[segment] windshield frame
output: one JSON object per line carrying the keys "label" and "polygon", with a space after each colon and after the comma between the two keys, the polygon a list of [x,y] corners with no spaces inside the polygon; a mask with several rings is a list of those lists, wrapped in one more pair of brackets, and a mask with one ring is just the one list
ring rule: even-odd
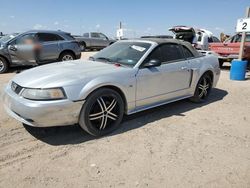
{"label": "windshield frame", "polygon": [[95,61],[106,63],[115,64],[120,64],[125,67],[134,68],[139,68],[140,65],[148,55],[155,47],[156,45],[157,47],[157,43],[152,41],[144,40],[122,40],[115,42],[118,43],[146,43],[150,45],[148,49],[146,51],[134,65],[131,65],[124,63],[117,61],[119,62],[105,61],[101,61],[97,59],[99,58],[95,56],[98,55],[101,51],[97,53],[93,56],[91,58]]}

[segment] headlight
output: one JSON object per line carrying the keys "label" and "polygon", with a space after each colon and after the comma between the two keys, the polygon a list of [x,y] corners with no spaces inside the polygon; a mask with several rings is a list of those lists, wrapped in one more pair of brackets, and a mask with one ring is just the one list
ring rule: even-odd
{"label": "headlight", "polygon": [[23,88],[22,94],[21,94],[24,98],[32,100],[54,100],[65,99],[66,97],[66,96],[63,89],[61,88],[43,89],[31,89],[25,88],[24,90]]}

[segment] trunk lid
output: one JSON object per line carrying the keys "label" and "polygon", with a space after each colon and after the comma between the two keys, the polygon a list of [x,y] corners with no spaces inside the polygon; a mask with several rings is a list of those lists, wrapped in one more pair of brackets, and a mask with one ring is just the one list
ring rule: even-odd
{"label": "trunk lid", "polygon": [[185,26],[175,26],[169,29],[170,32],[171,30],[174,34],[176,39],[183,40],[188,42],[193,43],[193,40],[196,34],[195,35],[195,31],[194,28]]}

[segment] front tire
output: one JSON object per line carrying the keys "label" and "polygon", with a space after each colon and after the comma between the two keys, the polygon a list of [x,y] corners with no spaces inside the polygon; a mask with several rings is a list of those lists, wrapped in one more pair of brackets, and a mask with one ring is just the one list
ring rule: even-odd
{"label": "front tire", "polygon": [[74,54],[70,52],[63,52],[59,57],[59,61],[71,61],[76,59]]}
{"label": "front tire", "polygon": [[7,72],[9,67],[8,64],[8,63],[4,58],[0,57],[0,74],[3,73]]}
{"label": "front tire", "polygon": [[196,103],[200,103],[205,102],[209,95],[212,87],[212,81],[211,76],[207,73],[205,73],[200,79],[197,84],[195,92],[193,97],[190,98],[191,101]]}
{"label": "front tire", "polygon": [[111,89],[107,88],[101,88],[92,93],[89,97],[87,97],[86,101],[82,108],[80,115],[79,122],[80,125],[85,131],[94,136],[102,136],[107,134],[113,131],[119,127],[123,117],[124,111],[124,103],[122,98],[119,93]]}

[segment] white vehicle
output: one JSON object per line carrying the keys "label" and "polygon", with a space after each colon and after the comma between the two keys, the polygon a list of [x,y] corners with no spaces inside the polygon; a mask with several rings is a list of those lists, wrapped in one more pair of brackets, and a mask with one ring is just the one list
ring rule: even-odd
{"label": "white vehicle", "polygon": [[199,50],[208,50],[209,48],[209,43],[218,42],[220,42],[220,40],[216,37],[213,35],[213,33],[207,30],[203,29],[196,29],[191,27],[183,26],[175,26],[169,29],[170,32],[171,30],[174,34],[174,38],[181,40],[183,40],[189,42],[194,45],[195,48]]}

